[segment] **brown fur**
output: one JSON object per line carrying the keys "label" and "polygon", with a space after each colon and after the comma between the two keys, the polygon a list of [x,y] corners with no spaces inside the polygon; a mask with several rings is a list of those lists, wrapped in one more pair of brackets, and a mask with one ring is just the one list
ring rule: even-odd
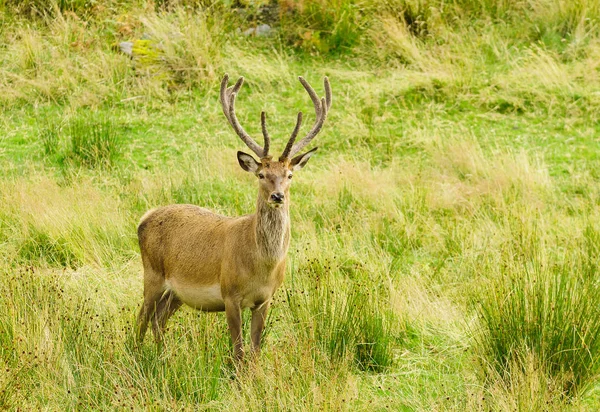
{"label": "brown fur", "polygon": [[269,154],[270,140],[266,127],[266,114],[261,113],[261,123],[265,144],[262,148],[244,131],[235,114],[235,98],[243,83],[243,77],[233,86],[228,88],[228,75],[221,81],[220,98],[225,116],[238,135],[254,153],[261,157],[259,162],[246,153],[238,152],[238,162],[243,169],[256,175],[260,179],[256,213],[234,218],[222,216],[195,205],[172,205],[148,211],[142,218],[137,231],[144,269],[144,301],[138,317],[138,342],[142,341],[150,321],[156,341],[160,341],[168,319],[183,303],[204,311],[225,311],[234,349],[235,356],[239,361],[243,356],[243,343],[241,325],[241,311],[246,308],[252,309],[251,336],[253,351],[258,351],[266,317],[272,297],[284,278],[287,253],[290,241],[289,192],[292,172],[303,168],[316,149],[288,159],[307,145],[321,130],[331,103],[331,90],[328,79],[324,79],[325,97],[320,99],[310,85],[302,77],[298,78],[314,103],[316,120],[308,134],[294,145],[302,120],[302,113],[298,114],[296,126],[279,161],[273,161]]}
{"label": "brown fur", "polygon": [[[252,319],[252,348],[257,351],[260,344],[260,337],[271,298],[284,279],[286,259],[290,238],[289,200],[290,174],[302,159],[292,164],[288,161],[274,162],[269,159],[263,159],[254,171],[256,175],[263,174],[264,178],[259,180],[260,184],[256,213],[234,218],[223,216],[194,205],[172,205],[152,210],[143,217],[138,228],[138,235],[144,270],[144,302],[138,318],[138,340],[142,340],[150,320],[156,339],[160,342],[167,319],[184,303],[205,311],[226,311],[237,358],[241,358],[243,354],[241,342],[241,309],[250,308],[254,313]],[[201,290],[212,285],[218,285],[222,300],[197,304],[203,299],[190,299],[190,290]],[[276,192],[284,193],[284,203],[278,208],[271,207],[270,196]]]}

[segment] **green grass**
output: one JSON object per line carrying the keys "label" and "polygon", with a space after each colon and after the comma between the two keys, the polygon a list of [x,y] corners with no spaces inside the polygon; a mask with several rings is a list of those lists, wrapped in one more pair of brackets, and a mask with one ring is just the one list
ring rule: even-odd
{"label": "green grass", "polygon": [[[0,408],[11,410],[118,409],[265,410],[596,410],[600,406],[598,371],[600,297],[596,278],[599,254],[600,107],[598,5],[595,0],[529,2],[372,0],[317,1],[243,2],[164,1],[61,2],[49,13],[36,13],[37,1],[0,3],[0,345]],[[266,110],[275,150],[282,150],[299,110],[305,111],[304,134],[314,120],[310,100],[296,78],[302,74],[322,94],[322,76],[329,76],[335,100],[322,133],[313,141],[319,151],[295,178],[292,189],[292,238],[285,284],[274,298],[261,358],[234,372],[225,315],[181,310],[171,319],[162,352],[149,340],[138,350],[132,344],[133,323],[142,299],[142,271],[135,225],[147,209],[172,203],[194,203],[231,216],[252,213],[256,203],[256,182],[238,167],[235,152],[246,148],[228,126],[217,100],[219,83],[223,73],[247,78],[237,100],[237,116],[251,136],[260,136],[259,112]],[[276,30],[268,37],[244,37],[241,32],[265,21]],[[136,44],[133,58],[118,51],[121,40]]]}
{"label": "green grass", "polygon": [[[329,262],[309,261],[308,267],[294,270],[294,278],[290,280],[291,288],[286,290],[286,299],[292,322],[303,334],[302,338],[316,346],[328,355],[333,362],[343,362],[348,360],[362,370],[382,372],[392,366],[394,361],[394,340],[394,335],[401,332],[398,327],[394,327],[396,321],[391,310],[381,303],[389,299],[375,288],[355,282],[341,282],[345,267],[331,269]],[[297,284],[300,279],[304,284]]]}
{"label": "green grass", "polygon": [[526,357],[534,358],[560,389],[568,396],[594,383],[599,371],[598,353],[600,341],[598,301],[599,287],[595,278],[596,268],[596,250],[590,251],[589,237],[597,237],[592,228],[586,227],[584,242],[572,245],[564,256],[546,258],[534,238],[529,249],[533,251],[534,256],[519,255],[518,249],[510,249],[509,254],[516,257],[514,264],[500,268],[496,283],[483,298],[478,309],[482,324],[479,346],[484,353],[484,361],[496,376],[516,372],[508,367],[521,364],[521,373],[526,373]]}
{"label": "green grass", "polygon": [[103,115],[99,118],[91,113],[86,113],[86,116],[94,116],[90,117],[77,116],[70,120],[67,127],[70,141],[66,150],[65,158],[68,163],[70,161],[76,164],[91,167],[110,167],[115,161],[119,154],[120,142],[117,128],[109,114]]}
{"label": "green grass", "polygon": [[20,260],[25,264],[30,264],[55,266],[63,268],[77,267],[81,262],[81,258],[71,249],[68,241],[62,237],[55,239],[51,237],[46,233],[38,231],[32,227],[26,238],[19,247],[18,255]]}

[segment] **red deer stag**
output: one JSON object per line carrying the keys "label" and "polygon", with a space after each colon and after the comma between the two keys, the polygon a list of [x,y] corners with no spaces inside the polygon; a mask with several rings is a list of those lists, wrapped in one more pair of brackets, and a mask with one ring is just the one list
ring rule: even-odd
{"label": "red deer stag", "polygon": [[259,160],[241,151],[236,154],[242,170],[253,173],[258,179],[259,186],[256,213],[239,217],[226,217],[194,205],[171,205],[151,210],[142,217],[138,229],[138,235],[144,271],[144,301],[137,320],[137,340],[141,343],[150,321],[156,341],[160,343],[168,319],[184,304],[203,311],[225,311],[236,360],[244,357],[241,312],[245,307],[252,310],[251,329],[252,352],[258,353],[266,317],[273,295],[284,279],[286,260],[290,240],[289,191],[293,172],[304,167],[317,148],[296,156],[321,130],[332,102],[332,94],[328,79],[324,78],[325,97],[320,99],[307,81],[298,77],[313,102],[317,119],[306,136],[295,143],[302,121],[302,112],[298,113],[296,125],[281,156],[276,161],[269,155],[270,139],[267,131],[265,112],[260,113],[264,147],[260,147],[240,125],[235,112],[235,99],[243,83],[241,77],[233,87],[228,87],[228,75],[221,81],[220,100],[225,116],[234,130],[246,145],[258,156]]}

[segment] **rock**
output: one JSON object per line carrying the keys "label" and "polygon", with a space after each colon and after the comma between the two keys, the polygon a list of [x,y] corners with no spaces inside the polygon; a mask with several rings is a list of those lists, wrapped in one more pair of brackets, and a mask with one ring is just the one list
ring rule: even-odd
{"label": "rock", "polygon": [[133,46],[134,46],[133,42],[121,42],[119,45],[120,49],[123,53],[133,57]]}
{"label": "rock", "polygon": [[272,29],[270,25],[266,24],[260,24],[256,29],[256,35],[259,36],[267,36],[271,34],[272,33]]}
{"label": "rock", "polygon": [[244,36],[249,36],[253,35],[262,37],[271,35],[273,31],[272,27],[270,25],[266,24],[259,25],[259,26],[247,29],[243,33]]}

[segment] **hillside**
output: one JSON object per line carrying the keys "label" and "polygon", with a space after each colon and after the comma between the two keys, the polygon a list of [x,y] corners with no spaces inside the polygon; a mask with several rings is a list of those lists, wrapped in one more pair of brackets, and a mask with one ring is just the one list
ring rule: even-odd
{"label": "hillside", "polygon": [[[173,0],[0,0],[0,409],[21,410],[496,410],[597,410],[600,406],[600,285],[597,278],[600,251],[600,1],[596,0],[431,0],[281,0],[277,1]],[[255,212],[257,180],[238,166],[235,152],[247,149],[228,124],[219,103],[219,87],[223,74],[246,80],[237,100],[236,113],[249,134],[260,140],[260,111],[267,112],[274,153],[282,151],[300,110],[306,117],[301,136],[315,121],[312,103],[297,78],[303,75],[322,96],[324,75],[331,81],[334,102],[322,131],[309,148],[320,147],[307,166],[293,177],[292,236],[286,279],[269,316],[262,355],[235,375],[225,315],[181,309],[170,321],[162,351],[148,338],[141,349],[133,345],[133,325],[142,301],[142,267],[135,228],[147,209],[174,203],[193,203],[232,217]],[[244,317],[247,338],[250,315]]]}

